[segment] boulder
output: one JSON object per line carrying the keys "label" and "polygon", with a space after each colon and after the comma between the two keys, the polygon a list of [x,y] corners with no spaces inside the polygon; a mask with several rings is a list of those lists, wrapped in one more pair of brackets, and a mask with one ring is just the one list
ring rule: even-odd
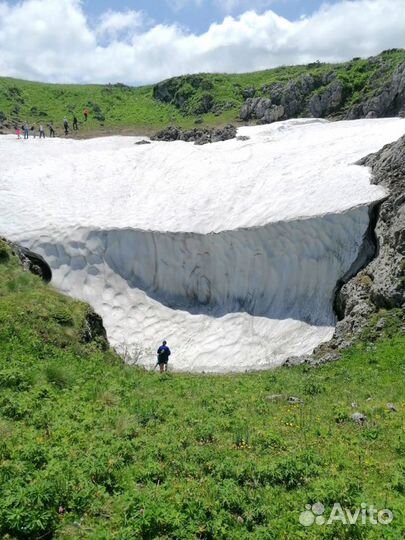
{"label": "boulder", "polygon": [[245,99],[252,98],[254,98],[256,94],[256,89],[253,87],[248,87],[250,88],[246,88],[241,91],[242,95]]}
{"label": "boulder", "polygon": [[231,125],[228,125],[223,128],[194,128],[190,130],[182,130],[179,128],[171,126],[160,131],[150,138],[153,140],[162,141],[174,141],[181,140],[187,142],[193,142],[198,145],[201,145],[223,141],[235,138],[237,134],[237,130],[235,126]]}
{"label": "boulder", "polygon": [[367,416],[364,414],[360,412],[357,412],[351,415],[351,420],[356,423],[360,425],[362,425],[367,422]]}
{"label": "boulder", "polygon": [[39,276],[42,280],[49,284],[52,278],[52,271],[48,263],[44,260],[42,256],[31,251],[30,250],[19,245],[8,241],[2,238],[2,240],[8,244],[19,258],[21,262],[23,269],[32,273]]}
{"label": "boulder", "polygon": [[82,332],[82,337],[81,339],[83,343],[90,343],[96,340],[100,345],[103,350],[108,350],[108,345],[107,334],[103,324],[102,318],[90,308],[89,308],[85,318],[83,327]]}

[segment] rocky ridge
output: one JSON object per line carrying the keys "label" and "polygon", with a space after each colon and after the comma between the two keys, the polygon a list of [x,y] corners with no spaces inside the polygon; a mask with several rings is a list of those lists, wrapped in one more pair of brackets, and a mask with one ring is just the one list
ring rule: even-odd
{"label": "rocky ridge", "polygon": [[[341,74],[332,71],[321,76],[306,74],[285,83],[275,83],[262,88],[263,97],[248,97],[241,108],[240,117],[243,121],[250,121],[254,120],[258,123],[268,123],[302,116],[341,119],[373,118],[400,115],[405,115],[405,63],[401,63],[386,83],[376,85],[374,91],[359,97],[359,103],[353,103],[353,91]],[[380,70],[384,72],[384,64]]]}
{"label": "rocky ridge", "polygon": [[[373,218],[366,244],[374,243],[372,254],[368,248],[369,262],[353,277],[343,284],[339,284],[336,296],[335,305],[338,321],[334,335],[331,341],[318,347],[313,355],[290,358],[284,364],[288,366],[303,362],[317,364],[339,359],[341,350],[349,347],[365,328],[371,317],[383,309],[400,309],[404,313],[405,301],[405,135],[397,141],[385,146],[379,151],[360,160],[357,164],[370,167],[372,171],[372,183],[383,186],[388,192],[387,198],[376,208],[372,209]],[[375,329],[377,333],[383,331],[386,321],[382,316],[377,322]]]}
{"label": "rocky ridge", "polygon": [[405,113],[405,51],[401,49],[391,49],[376,56],[365,59],[355,58],[348,62],[337,64],[310,63],[304,66],[284,66],[266,71],[243,76],[219,74],[199,74],[176,77],[160,82],[153,87],[153,97],[156,101],[174,106],[185,116],[194,116],[196,124],[203,122],[206,114],[218,116],[231,108],[243,123],[267,123],[299,117],[315,117],[337,119],[350,119],[392,116]]}

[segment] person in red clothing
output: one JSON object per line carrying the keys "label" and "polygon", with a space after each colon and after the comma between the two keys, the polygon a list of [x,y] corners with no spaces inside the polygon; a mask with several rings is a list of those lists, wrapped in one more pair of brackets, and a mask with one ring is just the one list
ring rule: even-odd
{"label": "person in red clothing", "polygon": [[86,107],[83,111],[83,113],[85,121],[87,121],[88,116],[89,112],[87,108]]}

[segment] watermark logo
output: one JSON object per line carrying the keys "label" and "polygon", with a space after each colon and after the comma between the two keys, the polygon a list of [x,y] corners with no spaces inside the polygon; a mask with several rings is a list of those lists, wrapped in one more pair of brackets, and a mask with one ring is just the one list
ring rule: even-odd
{"label": "watermark logo", "polygon": [[301,513],[299,519],[301,525],[308,527],[314,525],[315,523],[318,525],[324,525],[326,521],[325,517],[323,515],[325,508],[322,503],[319,502],[312,505],[306,504],[306,510]]}
{"label": "watermark logo", "polygon": [[363,502],[358,509],[352,510],[345,508],[339,503],[334,503],[333,507],[329,514],[326,514],[325,507],[322,503],[318,502],[311,505],[307,504],[304,511],[300,513],[299,520],[300,524],[306,527],[331,525],[339,522],[345,525],[354,525],[358,523],[365,525],[369,524],[374,525],[388,525],[393,521],[394,516],[391,510],[387,509],[378,509],[373,506]]}

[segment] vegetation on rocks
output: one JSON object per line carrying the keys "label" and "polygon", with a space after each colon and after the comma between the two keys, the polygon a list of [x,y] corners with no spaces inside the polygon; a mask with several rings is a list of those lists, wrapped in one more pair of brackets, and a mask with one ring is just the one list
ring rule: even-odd
{"label": "vegetation on rocks", "polygon": [[[15,123],[46,124],[52,121],[61,135],[63,118],[66,114],[71,124],[74,113],[80,121],[80,135],[124,131],[147,134],[172,124],[187,130],[197,124],[217,126],[239,121],[242,112],[243,121],[257,120],[270,121],[297,115],[344,117],[360,117],[374,111],[368,107],[363,110],[362,105],[384,93],[399,65],[405,62],[405,50],[396,49],[382,53],[376,57],[365,59],[358,58],[342,64],[323,64],[318,62],[301,66],[287,66],[245,74],[201,74],[176,77],[155,85],[136,88],[119,83],[102,85],[73,85],[45,84],[0,77],[0,125],[10,130]],[[265,115],[258,114],[267,104],[262,102],[259,111],[243,109],[245,102],[254,99],[272,100],[273,104],[284,109],[272,110]],[[84,122],[83,111],[86,107],[90,113],[88,122]]]}
{"label": "vegetation on rocks", "polygon": [[[24,271],[9,247],[0,241],[0,537],[30,540],[44,538],[198,540],[261,539],[399,539],[405,534],[405,407],[403,384],[405,365],[405,340],[402,310],[386,311],[372,319],[358,343],[344,353],[341,361],[316,368],[305,365],[256,374],[217,376],[174,374],[161,375],[125,365],[112,351],[106,349],[102,334],[90,340],[84,338],[89,307],[57,293],[35,276]],[[395,519],[388,525],[324,525],[302,526],[298,519],[306,504],[323,503],[327,517],[336,501],[353,511],[363,503],[392,510]],[[385,325],[377,325],[382,316]]]}

